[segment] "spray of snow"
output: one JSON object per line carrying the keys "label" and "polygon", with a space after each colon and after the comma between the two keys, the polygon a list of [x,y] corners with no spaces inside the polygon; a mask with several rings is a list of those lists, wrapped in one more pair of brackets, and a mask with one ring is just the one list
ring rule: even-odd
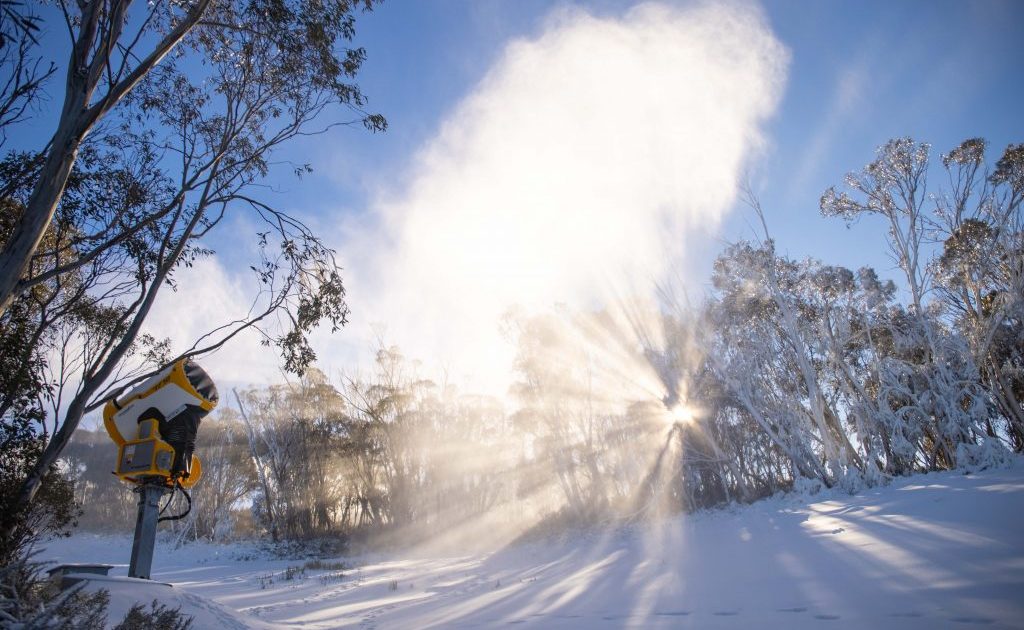
{"label": "spray of snow", "polygon": [[[373,226],[347,230],[337,248],[343,259],[354,319],[343,335],[319,337],[320,367],[349,371],[356,360],[368,365],[377,336],[423,364],[421,374],[430,379],[442,373],[465,389],[503,396],[528,367],[548,386],[531,392],[521,412],[538,418],[540,430],[529,435],[516,428],[487,433],[488,444],[473,439],[418,442],[418,448],[442,457],[453,480],[488,472],[500,481],[505,473],[535,480],[477,516],[447,527],[434,543],[464,548],[472,540],[491,546],[513,540],[567,501],[565,477],[558,481],[576,450],[587,451],[594,436],[630,435],[630,440],[602,440],[625,488],[647,488],[646,505],[622,504],[625,510],[658,508],[658,489],[667,485],[678,457],[680,426],[700,412],[685,396],[689,346],[676,330],[664,327],[665,304],[652,289],[686,277],[687,250],[707,239],[734,202],[742,168],[763,144],[759,128],[774,111],[782,88],[788,55],[752,5],[677,7],[644,3],[620,15],[598,16],[576,9],[555,10],[537,36],[510,42],[497,63],[444,121],[435,137],[411,160],[404,186],[375,202]],[[561,447],[534,448],[529,441],[555,435]]]}
{"label": "spray of snow", "polygon": [[422,363],[424,375],[444,374],[459,387],[500,396],[513,392],[525,366],[547,386],[529,392],[520,412],[539,418],[538,435],[556,436],[564,448],[536,456],[517,430],[491,437],[494,443],[446,441],[423,448],[443,451],[456,480],[481,467],[493,471],[513,469],[542,481],[500,505],[449,528],[432,543],[465,547],[472,540],[490,546],[514,539],[567,501],[563,473],[573,452],[587,452],[595,435],[630,434],[630,440],[604,456],[621,469],[622,483],[650,489],[645,505],[622,505],[617,509],[657,511],[679,454],[678,424],[698,412],[686,398],[687,344],[664,325],[665,300],[657,297],[655,286],[687,284],[686,252],[709,237],[734,202],[742,169],[763,144],[759,126],[774,112],[784,81],[788,53],[771,33],[759,11],[749,5],[678,7],[646,3],[615,16],[597,16],[575,8],[555,11],[537,36],[510,42],[497,63],[446,119],[436,135],[412,160],[404,188],[377,202],[375,227],[352,231],[339,249],[345,259],[354,318],[343,341],[329,340],[324,357],[349,355],[353,341],[365,352],[373,347],[369,332]]}
{"label": "spray of snow", "polygon": [[620,16],[598,17],[577,9],[556,10],[538,36],[511,42],[490,72],[447,118],[436,137],[414,158],[406,190],[379,203],[380,224],[369,234],[357,232],[339,250],[346,256],[356,335],[374,328],[410,356],[448,368],[455,381],[500,394],[508,384],[515,350],[503,335],[502,321],[511,308],[527,316],[559,304],[583,310],[607,308],[624,295],[645,290],[680,269],[686,248],[712,231],[733,202],[741,167],[761,144],[759,125],[774,111],[783,82],[788,54],[768,29],[760,13],[749,6],[679,8],[645,3]]}

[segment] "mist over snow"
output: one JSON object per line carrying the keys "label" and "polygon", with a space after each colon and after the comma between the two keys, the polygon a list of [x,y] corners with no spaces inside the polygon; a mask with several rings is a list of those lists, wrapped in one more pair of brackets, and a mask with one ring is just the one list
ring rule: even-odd
{"label": "mist over snow", "polygon": [[353,320],[340,343],[373,347],[373,334],[400,347],[405,355],[448,369],[457,382],[500,392],[507,383],[515,348],[502,335],[502,318],[511,309],[536,313],[557,304],[578,308],[600,308],[622,292],[649,290],[669,274],[686,276],[681,266],[686,247],[711,234],[734,202],[741,170],[762,144],[760,125],[775,111],[784,82],[788,53],[770,31],[761,13],[749,4],[679,8],[646,3],[617,16],[600,17],[572,8],[553,11],[539,36],[510,41],[497,63],[445,120],[437,134],[412,160],[405,190],[381,199],[375,211],[380,224],[354,233],[338,246],[345,263]]}

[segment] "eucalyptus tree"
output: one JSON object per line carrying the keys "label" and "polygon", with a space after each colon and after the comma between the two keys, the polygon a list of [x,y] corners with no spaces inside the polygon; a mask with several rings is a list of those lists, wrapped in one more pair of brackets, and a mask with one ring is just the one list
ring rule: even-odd
{"label": "eucalyptus tree", "polygon": [[[272,48],[278,63],[266,77],[251,77],[251,81],[278,81],[284,73],[294,82],[311,81],[321,88],[329,87],[344,103],[360,105],[363,97],[356,86],[337,79],[353,75],[364,57],[363,49],[351,48],[338,55],[335,46],[338,39],[350,40],[354,33],[354,14],[360,7],[370,11],[375,0],[336,0],[308,2],[304,0],[193,0],[182,2],[161,0],[145,3],[129,0],[59,0],[55,3],[70,38],[70,56],[66,63],[62,103],[55,130],[42,152],[43,161],[18,225],[0,250],[0,312],[6,310],[14,296],[33,284],[23,276],[54,214],[81,148],[87,136],[157,69],[186,59],[194,63],[222,63],[228,59],[246,59]],[[14,54],[14,84],[8,84],[7,93],[19,96],[15,104],[36,93],[56,67],[41,68],[21,61],[29,58],[27,53]],[[122,226],[108,237],[125,238],[146,227],[144,222]],[[385,125],[382,116],[370,116],[365,120],[373,128]],[[104,245],[107,239],[80,253],[84,259]],[[16,106],[7,109],[20,117],[25,108]]]}
{"label": "eucalyptus tree", "polygon": [[[212,0],[184,3],[164,2],[152,3],[137,28],[127,30],[131,0],[93,0],[78,2],[61,1],[57,3],[71,40],[71,53],[65,69],[65,83],[60,116],[52,136],[43,152],[45,156],[19,222],[0,250],[0,313],[8,308],[14,296],[28,288],[20,283],[53,217],[84,140],[95,125],[168,55],[198,23]],[[154,34],[156,42],[148,46]]]}
{"label": "eucalyptus tree", "polygon": [[935,205],[936,196],[929,188],[930,146],[907,138],[891,140],[878,149],[877,157],[859,172],[848,175],[845,182],[855,195],[829,188],[820,199],[822,215],[840,217],[851,222],[872,215],[881,217],[887,226],[887,245],[905,280],[910,299],[906,326],[897,333],[903,356],[898,378],[889,380],[889,385],[899,385],[902,400],[900,413],[923,425],[929,445],[924,456],[927,467],[955,467],[987,456],[990,446],[979,428],[987,414],[987,395],[981,384],[975,360],[961,335],[955,334],[943,320],[934,299],[936,266],[931,263],[931,250],[941,233],[939,208]]}
{"label": "eucalyptus tree", "polygon": [[[941,157],[949,178],[949,190],[937,198],[936,213],[943,237],[942,250],[936,262],[937,284],[946,309],[968,342],[973,359],[981,371],[1000,413],[1005,417],[1011,445],[1018,452],[1024,450],[1024,215],[1020,206],[1024,200],[1024,145],[1009,145],[992,170],[985,163],[986,141],[971,138]],[[990,425],[986,429],[992,436],[997,432]]]}
{"label": "eucalyptus tree", "polygon": [[[53,503],[50,499],[66,496],[53,492],[66,482],[51,463],[40,471],[47,481],[39,500],[30,510],[18,508],[19,490],[44,453],[49,438],[58,431],[63,395],[70,395],[71,366],[95,350],[95,343],[109,332],[111,307],[87,297],[95,289],[99,295],[91,268],[84,268],[49,279],[16,298],[9,309],[0,316],[0,423],[3,438],[0,453],[3,459],[4,481],[0,490],[4,536],[1,542],[5,553],[16,548],[41,525],[50,530],[61,523],[61,518],[47,523],[31,515],[41,510],[56,514],[67,513],[73,507]],[[64,219],[66,214],[77,214],[77,202],[93,193],[98,182],[90,175],[78,173],[70,181],[60,217],[48,230],[32,265],[33,270],[49,268],[60,260],[56,253],[67,243],[70,223]],[[15,210],[0,218],[0,235],[9,233],[17,214],[19,193],[24,190],[26,179],[21,176],[32,159],[15,153],[0,163],[0,175],[12,194],[3,200],[4,205]],[[149,337],[141,336],[128,353],[151,341]],[[97,186],[105,189],[113,181]]]}
{"label": "eucalyptus tree", "polygon": [[185,522],[179,537],[183,539],[189,535],[210,540],[221,540],[231,535],[235,524],[235,513],[250,495],[255,487],[256,478],[246,441],[245,431],[237,411],[229,407],[222,408],[215,422],[203,423],[199,430],[196,453],[201,459],[203,470],[203,491],[193,496],[194,510],[189,519]]}
{"label": "eucalyptus tree", "polygon": [[0,149],[5,147],[8,139],[7,128],[25,120],[39,103],[39,98],[48,79],[56,73],[57,67],[52,62],[46,63],[41,57],[38,37],[40,29],[38,16],[28,11],[24,3],[14,0],[0,0],[0,78],[0,107]]}
{"label": "eucalyptus tree", "polygon": [[[776,257],[772,242],[761,245],[740,243],[729,246],[716,260],[712,279],[718,296],[709,303],[709,316],[716,332],[708,356],[717,378],[736,403],[788,458],[795,477],[817,479],[829,486],[836,482],[839,472],[834,470],[836,446],[825,429],[822,396],[817,378],[804,347],[794,312],[795,305],[784,284],[793,282],[793,265]],[[824,454],[816,453],[815,444],[828,449]]]}
{"label": "eucalyptus tree", "polygon": [[[57,367],[59,422],[13,504],[25,507],[32,499],[46,470],[56,461],[82,417],[148,374],[157,363],[213,351],[246,329],[255,329],[280,352],[287,370],[301,374],[315,358],[306,335],[323,320],[335,331],[346,322],[345,291],[333,252],[300,218],[276,208],[259,190],[273,167],[270,155],[288,141],[343,125],[359,125],[375,132],[386,128],[384,117],[365,111],[366,99],[354,81],[366,52],[350,47],[358,7],[371,8],[372,2],[276,0],[201,0],[185,3],[151,2],[139,18],[128,19],[129,1],[112,0],[60,5],[74,40],[65,104],[55,137],[22,171],[21,185],[9,189],[23,209],[5,245],[3,273],[16,276],[3,302],[74,279],[75,294],[66,303],[76,317],[58,316],[47,322],[67,353]],[[162,288],[174,286],[182,269],[213,253],[205,242],[225,217],[244,212],[250,215],[259,254],[252,267],[260,287],[249,312],[230,322],[212,322],[210,331],[177,351],[140,332]],[[77,177],[109,184],[95,187],[99,196],[80,199],[68,195],[68,183]],[[42,235],[50,230],[60,235],[49,242],[35,235],[42,215]],[[304,163],[294,168],[297,176],[312,170]],[[130,38],[124,34],[128,24],[138,28]],[[155,42],[147,55],[136,48]]]}

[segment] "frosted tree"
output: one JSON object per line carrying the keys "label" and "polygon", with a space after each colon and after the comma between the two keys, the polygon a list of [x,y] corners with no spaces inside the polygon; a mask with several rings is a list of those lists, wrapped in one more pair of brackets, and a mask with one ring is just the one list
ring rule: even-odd
{"label": "frosted tree", "polygon": [[[793,290],[796,267],[776,257],[772,242],[759,246],[743,243],[730,246],[716,261],[713,281],[720,298],[711,304],[711,318],[718,333],[715,346],[709,353],[719,379],[745,411],[788,457],[796,474],[831,486],[846,474],[840,463],[840,445],[826,415],[832,413],[815,366],[816,360],[806,342]],[[820,454],[811,447],[815,443]]]}
{"label": "frosted tree", "polygon": [[291,539],[308,538],[328,531],[333,524],[332,510],[340,502],[341,486],[338,466],[334,466],[335,428],[340,420],[341,397],[318,370],[312,370],[299,381],[235,394],[246,431],[250,455],[257,477],[255,486],[259,494],[259,505],[267,527],[275,541],[281,536]]}
{"label": "frosted tree", "polygon": [[[936,212],[943,240],[942,252],[935,263],[938,287],[950,316],[969,344],[972,357],[980,369],[1000,413],[1005,417],[1011,445],[1018,452],[1024,450],[1024,215],[1020,209],[1024,196],[1024,145],[1009,145],[993,171],[985,166],[986,143],[980,139],[969,139],[941,158],[949,177],[949,190],[936,199]],[[994,437],[996,430],[989,424],[985,431]]]}
{"label": "frosted tree", "polygon": [[930,146],[907,138],[890,141],[878,149],[877,157],[859,173],[847,175],[846,182],[858,197],[829,188],[821,198],[821,211],[826,216],[839,216],[851,222],[868,215],[880,216],[887,223],[889,251],[903,274],[910,297],[908,326],[896,332],[897,351],[903,356],[902,365],[892,372],[897,376],[887,384],[897,389],[902,401],[900,414],[909,421],[923,423],[929,444],[924,458],[928,468],[953,467],[978,460],[990,446],[978,449],[979,437],[976,421],[986,415],[987,396],[981,386],[976,365],[962,338],[952,333],[939,318],[940,313],[929,297],[934,287],[934,269],[928,262],[928,245],[935,237],[937,223],[928,188]]}
{"label": "frosted tree", "polygon": [[179,540],[187,540],[189,536],[211,540],[222,540],[229,537],[234,524],[234,511],[239,508],[256,487],[256,475],[248,446],[246,431],[237,410],[225,406],[213,420],[205,422],[200,426],[196,452],[202,463],[202,490],[192,495],[192,511],[178,533]]}

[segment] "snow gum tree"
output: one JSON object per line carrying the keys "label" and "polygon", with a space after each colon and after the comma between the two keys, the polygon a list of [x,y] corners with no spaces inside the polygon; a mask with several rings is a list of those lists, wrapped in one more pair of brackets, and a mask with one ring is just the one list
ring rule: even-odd
{"label": "snow gum tree", "polygon": [[[373,2],[278,0],[207,0],[137,3],[127,0],[57,3],[57,15],[63,16],[72,44],[58,125],[47,145],[10,157],[0,189],[11,220],[0,253],[0,311],[5,322],[27,311],[16,306],[19,300],[40,302],[29,311],[47,381],[53,384],[54,427],[45,435],[45,445],[10,504],[19,510],[29,505],[83,417],[167,360],[213,351],[244,330],[255,329],[280,352],[286,369],[300,374],[316,359],[306,335],[323,320],[335,330],[346,323],[345,291],[333,252],[298,218],[274,207],[259,185],[273,170],[272,153],[292,139],[350,124],[378,132],[387,126],[382,116],[365,111],[366,100],[354,80],[366,53],[346,44],[354,37],[355,16]],[[261,288],[249,313],[232,322],[217,322],[190,346],[175,348],[140,333],[161,289],[175,286],[179,273],[199,259],[215,254],[204,241],[226,217],[240,213],[249,214],[259,252],[251,267]],[[296,176],[311,171],[309,164],[293,165]],[[4,522],[5,535],[16,525]]]}
{"label": "snow gum tree", "polygon": [[710,306],[719,342],[709,354],[720,379],[755,422],[789,458],[795,472],[801,476],[817,479],[829,486],[838,482],[859,456],[849,443],[835,409],[835,394],[830,389],[823,373],[828,358],[819,346],[815,307],[804,298],[801,285],[809,282],[807,268],[776,256],[772,242],[759,246],[743,243],[729,247],[716,262],[713,280],[720,297]]}
{"label": "snow gum tree", "polygon": [[[888,226],[887,246],[903,274],[910,296],[908,317],[894,333],[897,355],[890,362],[891,379],[887,380],[898,415],[921,427],[928,445],[924,455],[928,466],[952,467],[987,459],[999,448],[993,428],[984,425],[990,391],[997,391],[996,398],[1007,399],[1004,388],[983,388],[979,374],[996,331],[1014,323],[1007,318],[1020,298],[1001,294],[1000,305],[980,328],[991,330],[988,334],[970,328],[978,328],[983,298],[976,281],[983,266],[995,272],[998,266],[976,261],[971,272],[970,249],[977,251],[990,227],[1010,246],[1020,237],[1019,192],[1014,192],[1014,147],[1004,157],[1001,177],[980,175],[985,143],[970,139],[942,158],[952,189],[944,194],[929,193],[930,146],[903,137],[887,143],[878,150],[878,156],[859,173],[847,176],[846,183],[855,195],[829,188],[821,198],[821,213],[854,221],[864,216],[880,216]],[[967,316],[952,318],[935,297],[937,291]],[[934,262],[929,259],[932,247],[944,241],[945,254]],[[1011,249],[1006,253],[1007,271],[1012,275],[1016,257]],[[1019,407],[1007,413],[1012,433]]]}
{"label": "snow gum tree", "polygon": [[[943,240],[941,254],[935,264],[939,292],[954,324],[962,333],[1000,412],[1005,416],[1013,450],[1024,451],[1024,356],[1024,222],[1020,207],[1024,194],[1024,145],[1010,145],[991,171],[984,165],[986,142],[971,138],[941,158],[949,177],[950,190],[936,200],[936,212]],[[993,426],[986,426],[988,434],[995,434]]]}

